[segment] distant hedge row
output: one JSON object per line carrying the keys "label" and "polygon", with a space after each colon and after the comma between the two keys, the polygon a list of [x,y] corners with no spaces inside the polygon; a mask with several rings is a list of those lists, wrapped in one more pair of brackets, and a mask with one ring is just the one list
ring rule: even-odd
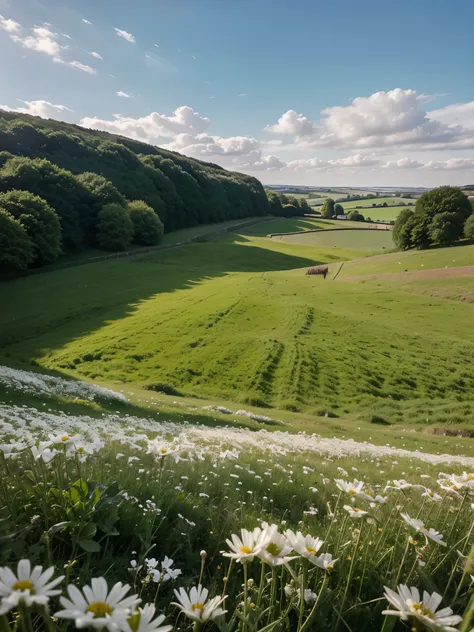
{"label": "distant hedge row", "polygon": [[[257,179],[129,139],[56,121],[0,111],[0,177],[0,270],[17,270],[52,262],[63,252],[77,251],[88,246],[117,250],[125,249],[131,242],[152,245],[158,242],[163,232],[196,225],[266,215],[271,211],[264,188]],[[41,241],[39,235],[47,234],[49,239]],[[38,230],[31,228],[36,223]]]}

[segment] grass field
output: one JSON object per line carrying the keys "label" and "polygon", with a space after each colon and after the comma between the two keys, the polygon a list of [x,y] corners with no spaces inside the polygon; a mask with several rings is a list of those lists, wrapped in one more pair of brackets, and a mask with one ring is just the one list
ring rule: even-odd
{"label": "grass field", "polygon": [[374,213],[377,209],[372,206],[374,204],[383,204],[385,203],[389,206],[398,206],[403,205],[407,206],[409,202],[412,203],[414,208],[415,200],[413,200],[391,196],[388,197],[380,197],[364,200],[350,201],[341,203],[345,210],[350,209],[358,207],[364,207],[366,211],[370,208],[374,208]]}
{"label": "grass field", "polygon": [[[49,272],[1,284],[0,334],[0,578],[25,558],[64,577],[57,590],[93,583],[94,597],[80,605],[83,617],[94,617],[94,626],[112,629],[103,614],[113,612],[125,632],[156,630],[146,622],[157,610],[176,631],[202,630],[200,613],[213,605],[202,595],[181,615],[174,589],[187,590],[201,583],[213,597],[225,596],[225,613],[204,625],[225,632],[332,632],[406,629],[395,617],[386,617],[384,587],[403,583],[437,593],[468,630],[472,628],[470,567],[474,564],[471,498],[474,463],[474,358],[472,277],[442,278],[439,271],[459,273],[474,264],[474,245],[371,256],[367,249],[392,238],[390,232],[329,230],[275,239],[264,237],[271,232],[331,227],[338,222],[297,219],[269,220],[204,243]],[[71,629],[56,596],[48,597],[50,610],[15,606],[16,591],[27,582],[24,561],[11,599],[0,591],[1,630],[66,632]],[[102,585],[111,589],[115,582],[129,583],[114,590],[139,595],[147,609],[138,611],[136,598],[130,602],[131,611],[121,615]],[[331,263],[330,278],[305,276],[305,268],[315,263]],[[231,535],[236,551],[232,565],[226,556]],[[414,613],[409,622],[415,630],[426,630]],[[330,280],[345,261],[337,279]]]}
{"label": "grass field", "polygon": [[[370,217],[371,220],[375,221],[379,221],[388,222],[396,220],[399,213],[408,207],[407,206],[388,206],[390,207],[382,208],[359,209],[366,219]],[[409,207],[410,208],[413,210],[413,207]]]}
{"label": "grass field", "polygon": [[[438,268],[455,259],[455,265],[472,263],[474,247],[470,246],[416,253],[397,253],[350,262],[361,254],[361,250],[297,244],[235,233],[212,243],[197,244],[127,260],[110,261],[18,280],[2,286],[3,299],[9,308],[0,314],[0,361],[7,364],[44,367],[91,380],[134,383],[140,388],[163,383],[181,394],[307,412],[328,409],[341,417],[357,414],[367,419],[383,410],[388,422],[434,426],[439,423],[467,425],[473,410],[469,396],[474,384],[473,349],[470,333],[474,306],[467,302],[454,302],[393,286],[328,281],[304,276],[305,266],[346,259],[340,278],[401,270],[398,260],[406,260],[405,268],[420,269],[421,262]],[[321,237],[361,239],[368,231],[338,231],[307,234]],[[370,238],[387,239],[391,235],[370,231]],[[371,244],[359,242],[357,248],[368,248]]]}
{"label": "grass field", "polygon": [[391,231],[354,229],[356,230],[335,230],[311,233],[304,233],[292,235],[288,235],[272,238],[286,243],[329,248],[327,247],[339,248],[353,251],[357,250],[377,252],[381,252],[385,249],[390,250],[394,248]]}

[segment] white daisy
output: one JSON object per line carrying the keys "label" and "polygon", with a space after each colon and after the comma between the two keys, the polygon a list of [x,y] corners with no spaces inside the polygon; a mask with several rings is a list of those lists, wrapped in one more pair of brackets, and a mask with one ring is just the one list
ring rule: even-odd
{"label": "white daisy", "polygon": [[303,557],[310,560],[312,564],[317,565],[318,563],[318,559],[317,554],[324,542],[320,538],[315,538],[310,535],[304,536],[300,531],[294,532],[292,530],[288,529],[285,533],[287,539],[294,551]]}
{"label": "white daisy", "polygon": [[97,629],[104,629],[114,632],[118,630],[127,630],[127,620],[140,601],[136,594],[125,598],[130,589],[128,584],[124,585],[120,582],[116,583],[109,592],[105,578],[101,577],[91,579],[91,586],[85,585],[81,591],[72,584],[68,585],[69,600],[65,597],[60,598],[61,605],[65,608],[55,614],[56,617],[75,620],[76,628],[91,627]]}
{"label": "white daisy", "polygon": [[338,560],[340,558],[333,559],[331,553],[322,553],[317,559],[316,565],[330,573],[333,569],[334,565]]}
{"label": "white daisy", "polygon": [[423,623],[428,629],[446,632],[458,632],[455,627],[461,622],[462,617],[453,614],[452,609],[448,607],[442,609],[437,612],[436,611],[441,602],[442,597],[435,592],[431,595],[424,590],[423,599],[420,599],[420,593],[416,587],[409,587],[405,585],[399,585],[396,592],[385,586],[385,596],[389,603],[397,609],[393,610],[386,610],[381,614],[399,616],[403,621],[417,620]]}
{"label": "white daisy", "polygon": [[352,518],[359,519],[368,514],[368,512],[349,505],[344,505],[344,509],[348,512],[350,517]]}
{"label": "white daisy", "polygon": [[265,541],[268,536],[268,532],[263,531],[259,528],[258,528],[251,532],[246,529],[241,529],[241,536],[234,534],[231,535],[231,539],[226,539],[226,542],[230,549],[230,552],[221,552],[224,556],[234,559],[239,562],[249,562],[253,561],[254,557],[258,555]]}
{"label": "white daisy", "polygon": [[443,541],[444,536],[434,529],[432,528],[427,529],[425,525],[422,520],[412,518],[407,514],[401,514],[401,517],[412,527],[418,532],[422,534],[427,538],[443,546],[447,546],[446,542]]}
{"label": "white daisy", "polygon": [[176,460],[179,454],[178,449],[174,446],[164,441],[159,438],[155,438],[155,439],[148,441],[147,448],[147,454],[152,454],[157,457],[161,459],[166,457],[171,456]]}
{"label": "white daisy", "polygon": [[174,591],[179,603],[172,602],[172,605],[179,607],[184,614],[195,621],[201,622],[205,622],[216,618],[227,612],[220,607],[226,598],[217,596],[208,601],[208,590],[199,584],[197,587],[192,587],[189,594],[182,588]]}
{"label": "white daisy", "polygon": [[364,482],[355,480],[352,482],[347,482],[341,479],[335,479],[336,486],[342,491],[354,497],[355,497],[367,500],[371,500],[370,496],[362,491],[364,486]]}
{"label": "white daisy", "polygon": [[163,626],[161,625],[165,619],[165,615],[159,615],[156,619],[152,620],[155,613],[155,606],[152,604],[146,604],[143,608],[139,608],[132,616],[128,618],[127,622],[130,628],[131,632],[170,632],[173,628],[172,624]]}
{"label": "white daisy", "polygon": [[388,485],[385,487],[385,491],[388,489],[394,489],[399,491],[411,488],[413,485],[409,483],[405,480],[403,479],[399,479],[401,480],[394,480],[392,481],[392,485]]}
{"label": "white daisy", "polygon": [[0,567],[0,615],[5,614],[16,607],[21,603],[28,607],[35,605],[46,606],[50,597],[60,594],[62,591],[53,589],[63,580],[64,576],[61,576],[49,582],[54,572],[54,567],[50,567],[43,572],[42,566],[37,566],[31,569],[30,560],[24,559],[19,561],[16,576],[11,569],[7,567]]}
{"label": "white daisy", "polygon": [[260,539],[262,545],[258,554],[259,557],[271,566],[279,566],[288,562],[296,558],[288,557],[293,548],[287,538],[276,530],[276,525],[271,525]]}

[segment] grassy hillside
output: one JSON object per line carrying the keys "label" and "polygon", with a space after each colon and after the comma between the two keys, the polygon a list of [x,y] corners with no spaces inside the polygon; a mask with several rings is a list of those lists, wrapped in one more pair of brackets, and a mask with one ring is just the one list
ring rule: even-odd
{"label": "grassy hillside", "polygon": [[[211,243],[197,244],[128,260],[109,261],[17,280],[2,286],[3,301],[10,306],[0,314],[0,362],[12,365],[37,365],[91,380],[134,382],[139,388],[164,385],[184,394],[315,413],[328,410],[338,415],[381,416],[387,421],[433,426],[439,422],[464,426],[473,417],[474,347],[471,334],[474,305],[383,282],[349,283],[304,276],[304,268],[310,264],[355,258],[356,252],[344,249],[297,245],[244,234],[234,234]],[[353,276],[366,266],[373,270],[391,270],[403,256],[415,263],[418,257],[430,257],[435,268],[455,251],[458,262],[473,262],[473,246],[418,253],[398,253],[345,264],[340,275]]]}
{"label": "grassy hillside", "polygon": [[312,233],[308,232],[299,234],[287,235],[273,238],[288,243],[299,244],[307,246],[343,248],[352,250],[373,251],[381,251],[394,248],[391,231],[379,230],[365,230],[361,227],[353,230],[340,230],[344,226],[338,225],[339,230],[332,230]]}

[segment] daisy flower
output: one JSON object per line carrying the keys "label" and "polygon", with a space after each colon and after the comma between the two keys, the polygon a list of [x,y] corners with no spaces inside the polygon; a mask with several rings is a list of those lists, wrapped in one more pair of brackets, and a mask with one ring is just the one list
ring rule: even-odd
{"label": "daisy flower", "polygon": [[279,566],[288,562],[296,558],[287,556],[294,549],[286,537],[278,532],[273,524],[261,538],[262,546],[258,554],[261,559],[272,566]]}
{"label": "daisy flower", "polygon": [[130,628],[131,632],[170,632],[173,628],[172,624],[163,626],[161,625],[165,619],[165,615],[159,615],[156,619],[152,620],[155,613],[155,606],[152,604],[146,604],[143,608],[139,608],[132,616],[127,619],[127,622]]}
{"label": "daisy flower", "polygon": [[363,517],[363,516],[368,514],[368,512],[349,505],[344,505],[344,509],[348,512],[350,517],[358,519]]}
{"label": "daisy flower", "polygon": [[370,500],[372,498],[363,492],[364,482],[355,480],[352,482],[347,482],[341,479],[335,479],[336,486],[342,491],[354,497],[363,499]]}
{"label": "daisy flower", "polygon": [[155,438],[155,439],[148,441],[147,450],[147,454],[152,454],[159,458],[164,458],[168,456],[172,456],[176,459],[178,456],[178,449],[165,441]]}
{"label": "daisy flower", "polygon": [[425,591],[421,600],[419,590],[415,587],[410,588],[405,585],[399,585],[396,592],[385,586],[385,597],[393,607],[394,605],[395,610],[386,610],[381,614],[399,616],[403,621],[415,620],[420,621],[423,625],[429,629],[446,632],[458,632],[456,626],[461,622],[462,617],[453,614],[452,609],[448,607],[442,609],[437,612],[436,611],[442,600],[441,596],[435,592],[430,594]]}
{"label": "daisy flower", "polygon": [[246,529],[241,529],[241,536],[234,534],[231,535],[231,539],[226,539],[226,542],[230,549],[230,552],[221,552],[226,557],[231,558],[239,562],[249,562],[253,561],[254,557],[258,555],[268,535],[268,531],[258,528],[253,531],[250,531]]}
{"label": "daisy flower", "polygon": [[388,485],[385,487],[385,491],[388,489],[394,489],[399,491],[407,489],[409,489],[414,486],[403,479],[399,479],[401,480],[394,480],[392,481],[393,485]]}
{"label": "daisy flower", "polygon": [[197,587],[192,587],[188,594],[183,588],[174,591],[179,603],[172,602],[172,605],[176,605],[187,616],[195,621],[202,623],[216,618],[228,611],[223,610],[220,606],[226,598],[217,596],[208,601],[208,590],[199,584]]}
{"label": "daisy flower", "polygon": [[314,538],[310,535],[305,536],[299,531],[296,533],[289,529],[285,533],[287,539],[294,551],[303,557],[310,560],[312,564],[317,565],[318,563],[318,559],[317,554],[324,542],[318,538]]}
{"label": "daisy flower", "polygon": [[37,566],[31,569],[30,560],[24,559],[19,561],[16,575],[7,567],[0,567],[0,615],[4,614],[17,607],[20,603],[28,607],[35,605],[46,606],[50,597],[60,594],[61,590],[54,589],[65,577],[61,576],[49,582],[54,572],[54,567],[50,567],[44,571],[41,566]]}
{"label": "daisy flower", "polygon": [[126,622],[140,601],[136,594],[125,598],[130,589],[128,584],[124,585],[120,582],[116,583],[109,592],[105,578],[101,577],[91,579],[91,586],[85,585],[81,591],[72,584],[68,585],[68,592],[70,599],[61,596],[60,601],[64,609],[57,612],[55,616],[59,618],[73,619],[77,628],[91,627],[97,629],[103,629],[113,632],[126,629]]}
{"label": "daisy flower", "polygon": [[324,569],[328,572],[332,571],[336,562],[337,562],[339,558],[333,559],[331,553],[322,553],[317,559],[317,566]]}
{"label": "daisy flower", "polygon": [[412,518],[407,514],[401,514],[401,516],[409,526],[413,527],[416,531],[422,534],[427,538],[443,546],[447,546],[443,540],[444,536],[434,529],[433,528],[427,529],[424,524],[422,520]]}

